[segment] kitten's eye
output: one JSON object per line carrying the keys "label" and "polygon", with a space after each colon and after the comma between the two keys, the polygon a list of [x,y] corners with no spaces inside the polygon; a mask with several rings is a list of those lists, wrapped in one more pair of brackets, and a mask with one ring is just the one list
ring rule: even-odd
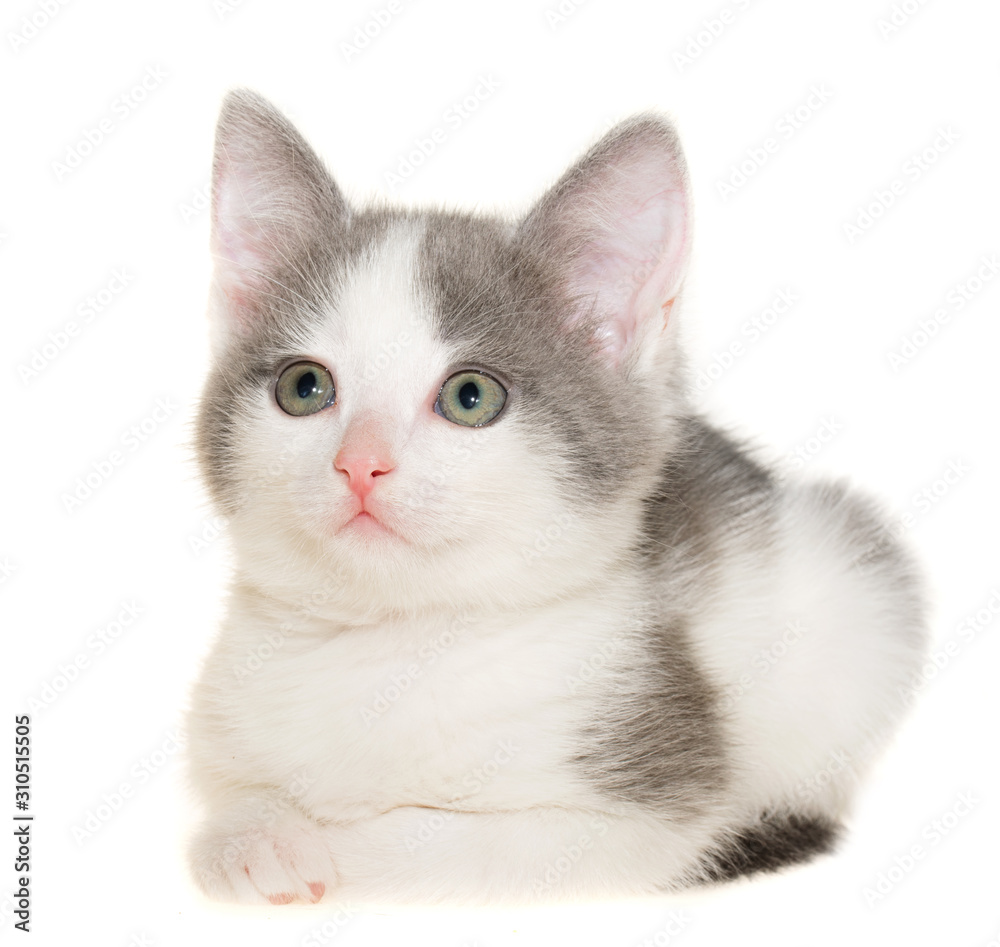
{"label": "kitten's eye", "polygon": [[434,409],[455,424],[478,427],[487,424],[498,415],[504,406],[507,394],[503,386],[493,377],[477,371],[462,371],[447,379],[440,390]]}
{"label": "kitten's eye", "polygon": [[332,376],[327,369],[314,362],[304,361],[293,364],[285,369],[278,378],[275,390],[275,395],[278,405],[287,413],[294,416],[303,416],[316,413],[335,403],[335,390]]}

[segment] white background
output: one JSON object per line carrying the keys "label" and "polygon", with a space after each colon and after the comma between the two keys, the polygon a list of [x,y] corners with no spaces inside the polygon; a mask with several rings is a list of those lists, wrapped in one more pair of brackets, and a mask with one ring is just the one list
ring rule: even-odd
{"label": "white background", "polygon": [[[14,736],[13,715],[33,709],[33,926],[37,943],[294,945],[331,942],[333,908],[230,909],[205,902],[189,884],[180,848],[192,814],[172,736],[219,613],[228,564],[190,458],[190,418],[207,364],[208,215],[204,210],[215,115],[226,88],[248,84],[271,98],[297,121],[349,195],[520,212],[607,126],[639,109],[664,109],[677,119],[693,174],[696,245],[686,316],[695,371],[707,370],[735,340],[744,347],[701,400],[717,418],[753,436],[783,463],[800,448],[811,471],[847,475],[883,496],[901,518],[930,575],[939,664],[900,736],[861,794],[849,836],[835,856],[779,877],[662,901],[525,910],[361,913],[336,930],[337,944],[596,944],[983,945],[1000,936],[1000,769],[997,753],[1000,558],[998,554],[997,279],[973,280],[984,259],[998,255],[998,8],[986,0],[908,0],[888,32],[893,2],[673,2],[589,0],[577,7],[533,0],[488,4],[403,0],[363,50],[345,47],[384,4],[190,0],[158,5],[99,0],[50,6],[14,2],[0,15],[3,128],[0,264],[4,273],[2,586],[6,638],[4,732]],[[386,174],[438,126],[447,139],[396,187]],[[66,496],[117,449],[122,459],[84,501],[67,508]],[[904,188],[858,236],[844,229],[897,178]],[[121,289],[72,340],[59,336],[108,284]],[[142,613],[100,654],[95,635],[133,601]],[[754,341],[749,327],[783,288],[797,300]],[[10,921],[11,858],[2,855],[0,937],[19,938]],[[450,111],[486,79],[497,86],[457,126]],[[725,197],[718,187],[742,160],[751,161],[747,182]],[[809,117],[788,137],[784,114],[801,106]],[[892,868],[893,880],[874,904],[864,893]],[[749,154],[770,137],[779,145],[761,166]],[[940,309],[934,337],[912,334]],[[901,366],[890,361],[908,339],[917,346]],[[13,812],[13,779],[7,778],[1,808]],[[898,865],[916,844],[924,854],[905,871]],[[963,793],[974,801],[969,813],[951,816]],[[129,794],[113,814],[107,804],[124,786]],[[149,435],[140,443],[127,433],[144,422]]]}

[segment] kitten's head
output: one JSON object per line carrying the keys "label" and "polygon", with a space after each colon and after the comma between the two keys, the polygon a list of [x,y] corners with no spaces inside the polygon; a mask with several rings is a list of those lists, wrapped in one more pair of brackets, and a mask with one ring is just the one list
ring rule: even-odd
{"label": "kitten's head", "polygon": [[612,129],[517,223],[456,213],[350,208],[314,153],[285,118],[255,94],[241,91],[227,97],[218,126],[214,167],[212,247],[216,264],[211,301],[214,365],[204,391],[199,422],[199,452],[210,490],[230,522],[240,572],[266,593],[292,601],[312,600],[318,612],[354,620],[424,608],[517,607],[584,587],[612,561],[626,562],[641,530],[642,499],[653,488],[684,403],[675,318],[688,246],[688,201],[685,165],[673,129],[657,116],[640,116]]}

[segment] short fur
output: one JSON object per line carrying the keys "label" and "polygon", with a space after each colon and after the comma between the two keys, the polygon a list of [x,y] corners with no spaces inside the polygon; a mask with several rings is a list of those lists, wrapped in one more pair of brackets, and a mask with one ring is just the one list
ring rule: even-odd
{"label": "short fur", "polygon": [[[191,776],[207,811],[190,847],[194,876],[208,896],[240,901],[486,902],[650,893],[781,867],[827,851],[837,837],[856,779],[891,732],[924,646],[923,603],[915,569],[871,502],[839,484],[781,483],[745,449],[691,410],[677,328],[690,235],[687,171],[675,132],[659,115],[633,117],[605,136],[518,223],[452,212],[351,208],[308,145],[269,103],[244,90],[228,96],[219,122],[214,170],[212,327],[215,362],[201,403],[197,449],[212,498],[228,519],[237,563],[227,617],[194,691],[189,720]],[[433,407],[445,378],[467,368],[492,374],[508,392],[503,412],[481,429],[452,423]],[[314,415],[289,416],[274,399],[282,369],[301,359],[320,363],[335,378],[336,402]],[[341,458],[347,448],[373,460],[370,520],[364,523]],[[755,656],[781,642],[781,656],[760,670]]]}

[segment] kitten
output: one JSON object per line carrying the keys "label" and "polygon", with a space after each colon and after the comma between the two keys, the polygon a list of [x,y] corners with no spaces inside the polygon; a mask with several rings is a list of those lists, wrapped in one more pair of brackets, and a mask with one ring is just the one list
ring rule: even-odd
{"label": "kitten", "polygon": [[835,841],[856,779],[897,720],[924,645],[923,595],[914,568],[871,503],[840,485],[785,483],[692,411],[676,329],[691,230],[686,166],[673,128],[657,115],[638,116],[612,129],[517,223],[462,213],[350,207],[308,145],[282,115],[254,93],[237,91],[222,106],[214,160],[212,325],[215,362],[201,401],[197,448],[212,498],[228,520],[237,563],[227,618],[195,689],[188,723],[192,777],[208,813],[190,847],[194,876],[208,896],[239,901],[497,902],[649,893],[776,868],[826,852]]}

